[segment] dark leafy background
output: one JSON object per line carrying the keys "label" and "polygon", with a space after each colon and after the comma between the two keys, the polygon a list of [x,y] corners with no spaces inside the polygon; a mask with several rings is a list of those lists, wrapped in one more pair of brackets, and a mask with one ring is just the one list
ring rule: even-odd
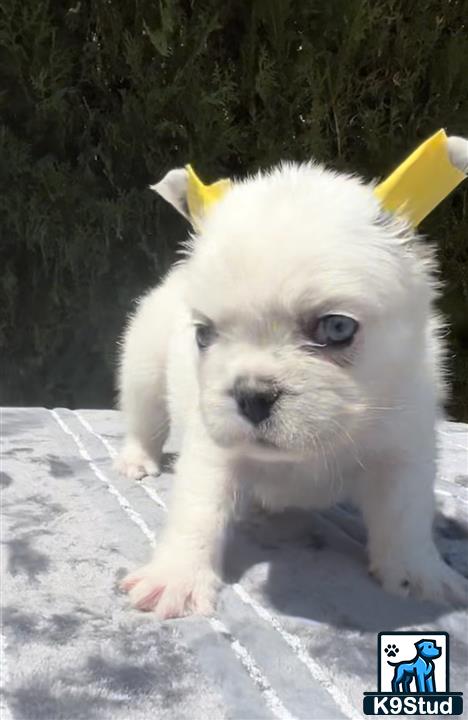
{"label": "dark leafy background", "polygon": [[[231,0],[68,0],[0,0],[0,400],[2,404],[57,405],[98,407],[111,405],[117,339],[133,299],[158,280],[168,266],[188,228],[146,187],[171,168],[191,160],[207,180],[228,174],[242,174],[285,158],[304,159],[314,156],[339,168],[357,170],[368,178],[384,176],[416,144],[442,125],[454,134],[468,134],[468,0],[330,0],[255,0],[251,3]],[[431,215],[421,228],[437,246],[445,288],[441,306],[450,319],[450,368],[452,376],[451,416],[468,421],[468,251],[467,188],[460,188]]]}

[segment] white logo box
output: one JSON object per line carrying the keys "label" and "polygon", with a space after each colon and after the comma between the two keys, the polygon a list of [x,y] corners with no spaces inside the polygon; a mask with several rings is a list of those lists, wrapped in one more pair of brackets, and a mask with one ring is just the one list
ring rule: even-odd
{"label": "white logo box", "polygon": [[[437,693],[449,692],[448,673],[449,664],[447,634],[443,632],[411,633],[388,632],[379,634],[379,644],[378,648],[379,658],[379,693],[393,692],[391,682],[395,672],[395,666],[390,665],[389,661],[394,663],[409,662],[417,657],[416,643],[422,640],[432,640],[442,651],[440,657],[433,659],[434,667],[435,688]],[[385,649],[395,645],[398,650],[395,656],[387,654]],[[417,692],[414,678],[409,689],[412,694]]]}

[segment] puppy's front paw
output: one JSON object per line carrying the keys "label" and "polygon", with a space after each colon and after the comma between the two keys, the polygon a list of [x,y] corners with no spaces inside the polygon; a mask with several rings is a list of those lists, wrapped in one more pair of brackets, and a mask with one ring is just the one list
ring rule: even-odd
{"label": "puppy's front paw", "polygon": [[129,593],[130,601],[135,608],[144,611],[154,611],[158,619],[165,619],[181,617],[192,614],[209,615],[214,611],[219,580],[211,568],[204,566],[198,566],[196,561],[191,562],[189,556],[182,562],[167,563],[153,562],[128,575],[121,583],[120,588]]}
{"label": "puppy's front paw", "polygon": [[116,459],[114,465],[115,469],[121,474],[131,480],[139,480],[145,476],[150,475],[160,475],[160,469],[157,463],[147,452],[141,445],[132,442],[126,444],[119,455]]}
{"label": "puppy's front paw", "polygon": [[435,602],[441,604],[459,607],[468,606],[468,580],[450,567],[435,552],[426,557],[417,557],[412,561],[389,563],[383,565],[373,564],[370,569],[371,574],[379,580],[386,591],[401,596],[413,595],[421,599]]}

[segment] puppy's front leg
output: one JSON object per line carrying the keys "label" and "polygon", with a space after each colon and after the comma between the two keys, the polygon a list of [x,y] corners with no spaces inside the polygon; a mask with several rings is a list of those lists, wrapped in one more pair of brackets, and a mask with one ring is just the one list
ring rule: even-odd
{"label": "puppy's front leg", "polygon": [[421,461],[400,460],[393,457],[367,470],[360,487],[359,501],[368,529],[368,545],[371,572],[380,580],[385,590],[398,595],[414,594],[424,599],[457,605],[468,603],[468,581],[449,567],[440,556],[433,541],[433,526],[434,508],[433,485],[435,474],[435,463],[431,460]]}
{"label": "puppy's front leg", "polygon": [[219,565],[224,530],[232,505],[232,481],[226,461],[221,452],[206,439],[192,436],[184,445],[176,470],[176,475],[167,525],[151,562],[125,578],[121,585],[123,589],[129,591],[131,603],[137,608],[143,610],[154,610],[157,616],[162,619],[184,616],[188,614],[210,614],[214,609],[219,580]]}

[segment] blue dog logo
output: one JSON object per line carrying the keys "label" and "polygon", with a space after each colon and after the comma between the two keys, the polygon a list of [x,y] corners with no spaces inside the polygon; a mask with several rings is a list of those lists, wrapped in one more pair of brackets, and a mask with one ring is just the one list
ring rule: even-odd
{"label": "blue dog logo", "polygon": [[426,715],[449,716],[463,715],[463,692],[450,690],[450,640],[448,632],[424,630],[420,633],[413,631],[381,631],[378,636],[377,649],[377,691],[364,692],[363,709],[364,715],[409,715],[421,717]]}
{"label": "blue dog logo", "polygon": [[441,656],[441,648],[437,646],[434,640],[422,639],[415,643],[416,651],[416,656],[411,661],[392,662],[387,659],[387,663],[395,668],[394,675],[392,681],[392,693],[411,693],[410,686],[414,678],[416,686],[415,692],[420,693],[435,693],[436,691],[434,659]]}

